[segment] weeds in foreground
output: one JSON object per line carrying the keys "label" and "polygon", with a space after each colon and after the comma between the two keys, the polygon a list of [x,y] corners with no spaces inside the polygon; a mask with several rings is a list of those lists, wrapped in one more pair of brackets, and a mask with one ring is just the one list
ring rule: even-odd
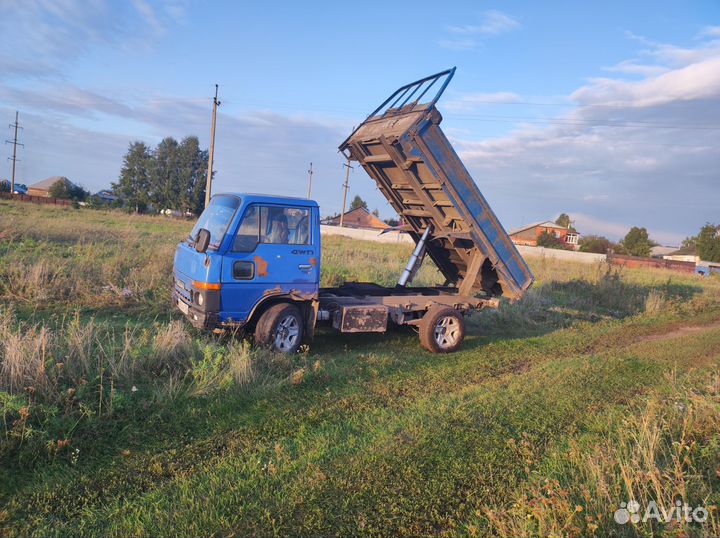
{"label": "weeds in foreground", "polygon": [[57,328],[18,322],[9,310],[0,311],[0,412],[4,429],[0,444],[0,462],[14,456],[27,464],[47,458],[53,459],[70,445],[70,439],[81,424],[91,421],[108,421],[132,407],[161,410],[181,398],[200,397],[236,386],[245,390],[255,390],[286,382],[296,383],[298,362],[304,362],[304,357],[289,357],[250,347],[247,342],[235,341],[226,346],[212,340],[193,339],[183,323],[176,321],[143,329],[128,327],[119,334],[110,326],[96,323],[93,319],[84,322],[76,315],[61,322]]}
{"label": "weeds in foreground", "polygon": [[[672,372],[668,379],[670,389],[665,393],[652,396],[637,410],[629,409],[626,416],[606,426],[613,435],[604,442],[590,446],[574,441],[560,456],[560,471],[546,473],[538,469],[520,489],[521,493],[508,505],[494,506],[484,514],[494,534],[505,536],[604,536],[613,534],[651,536],[720,536],[719,491],[712,486],[720,479],[720,377],[715,373],[698,387],[680,383]],[[678,502],[707,509],[707,519],[704,523],[679,521],[675,509]],[[619,524],[614,519],[612,511],[626,506],[632,501],[637,503],[640,520]],[[657,505],[664,520],[642,519],[652,501]],[[665,522],[663,512],[670,516]]]}

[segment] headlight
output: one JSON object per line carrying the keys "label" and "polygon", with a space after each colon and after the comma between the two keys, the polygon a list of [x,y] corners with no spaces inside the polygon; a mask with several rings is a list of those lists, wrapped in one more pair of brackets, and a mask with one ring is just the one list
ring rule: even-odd
{"label": "headlight", "polygon": [[204,302],[204,297],[202,293],[198,293],[197,296],[197,304],[200,306],[202,306]]}

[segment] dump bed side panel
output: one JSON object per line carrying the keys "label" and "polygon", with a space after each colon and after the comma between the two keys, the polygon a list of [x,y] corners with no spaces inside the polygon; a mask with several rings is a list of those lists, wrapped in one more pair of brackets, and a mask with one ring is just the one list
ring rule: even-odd
{"label": "dump bed side panel", "polygon": [[406,154],[412,159],[421,159],[443,186],[443,191],[457,214],[458,220],[471,236],[474,243],[487,257],[496,270],[505,295],[512,297],[520,297],[533,282],[533,276],[525,262],[439,126],[440,120],[439,113],[435,112],[420,122],[416,129],[405,134],[400,141]]}
{"label": "dump bed side panel", "polygon": [[[442,118],[433,103],[423,105],[415,103],[370,116],[340,147],[361,164],[397,212],[409,226],[416,243],[424,228],[433,226],[432,239],[427,246],[427,252],[450,284],[460,284],[465,291],[481,291],[494,295],[503,295],[512,299],[519,298],[534,280],[529,269],[439,126]],[[473,282],[464,283],[465,274],[472,274]]]}

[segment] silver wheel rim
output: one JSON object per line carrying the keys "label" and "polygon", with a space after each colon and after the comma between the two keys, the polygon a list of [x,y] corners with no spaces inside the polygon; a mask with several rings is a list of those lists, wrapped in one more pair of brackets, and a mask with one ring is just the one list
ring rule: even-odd
{"label": "silver wheel rim", "polygon": [[300,336],[300,330],[299,323],[295,316],[291,315],[288,315],[281,319],[277,326],[274,341],[274,345],[277,350],[282,352],[286,352],[293,348],[297,342]]}
{"label": "silver wheel rim", "polygon": [[455,345],[459,340],[461,334],[460,323],[458,319],[453,316],[446,316],[438,320],[434,329],[434,337],[437,344],[441,349],[446,349]]}

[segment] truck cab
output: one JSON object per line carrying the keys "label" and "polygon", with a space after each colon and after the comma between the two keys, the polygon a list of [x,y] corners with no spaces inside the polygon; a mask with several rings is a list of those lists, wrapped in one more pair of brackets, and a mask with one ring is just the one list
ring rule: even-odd
{"label": "truck cab", "polygon": [[228,193],[214,195],[187,238],[178,245],[175,251],[173,301],[193,325],[199,328],[219,330],[245,328],[248,324],[254,327],[265,312],[276,305],[293,306],[284,320],[278,320],[287,324],[286,341],[274,346],[284,352],[286,347],[297,348],[305,336],[312,336],[319,292],[320,229],[318,203],[305,199],[241,193]]}

